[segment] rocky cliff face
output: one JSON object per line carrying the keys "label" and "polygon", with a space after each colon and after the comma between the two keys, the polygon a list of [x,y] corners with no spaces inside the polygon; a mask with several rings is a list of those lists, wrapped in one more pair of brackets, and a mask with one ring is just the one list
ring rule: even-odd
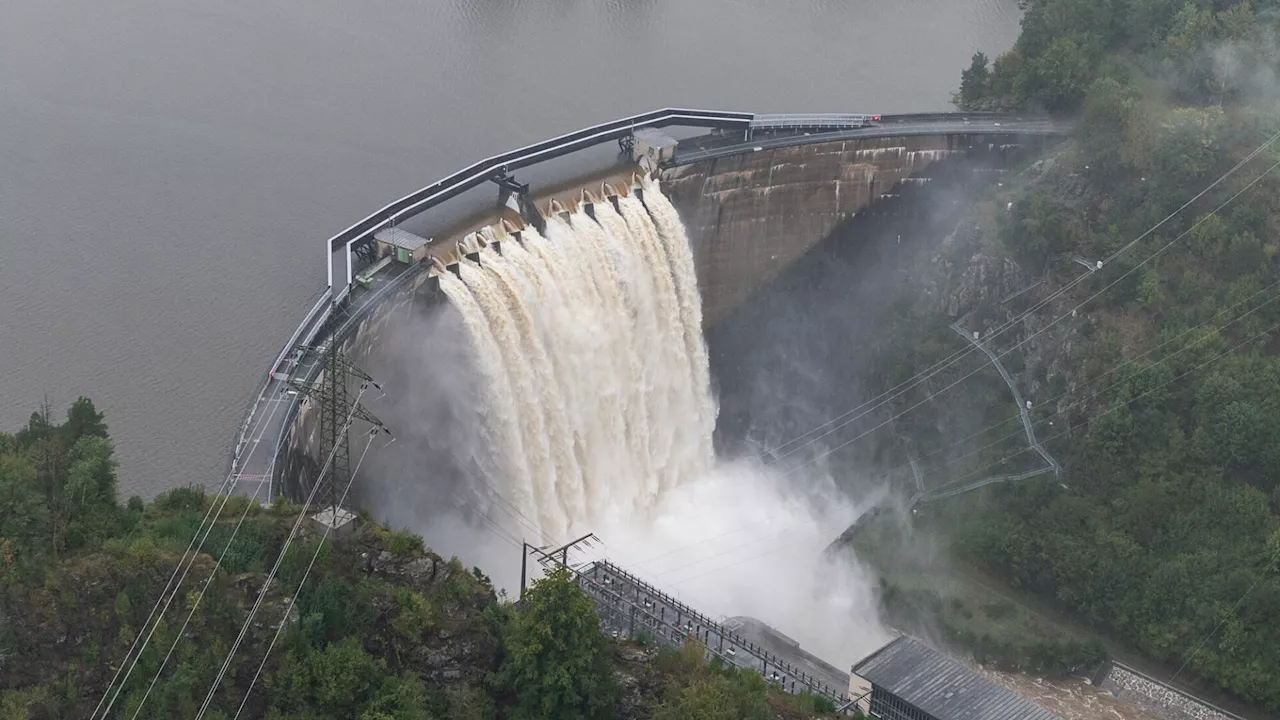
{"label": "rocky cliff face", "polygon": [[[1031,401],[1045,400],[1080,381],[1070,359],[1077,345],[1075,334],[1095,321],[1086,314],[1059,319],[1080,301],[1073,293],[1055,298],[1055,293],[1074,278],[1089,272],[1088,268],[1068,263],[1052,272],[1024,266],[1009,255],[998,237],[999,214],[1009,212],[1009,198],[998,192],[995,196],[969,209],[931,255],[916,277],[934,312],[959,321],[966,329],[986,335],[1000,331],[991,344],[997,353],[1006,353],[1006,365],[1011,365],[1020,388]],[[1065,179],[1051,176],[1052,164],[1041,161],[1011,181],[1023,186],[1040,182],[1062,183]],[[1048,386],[1055,377],[1060,389],[1050,394]]]}

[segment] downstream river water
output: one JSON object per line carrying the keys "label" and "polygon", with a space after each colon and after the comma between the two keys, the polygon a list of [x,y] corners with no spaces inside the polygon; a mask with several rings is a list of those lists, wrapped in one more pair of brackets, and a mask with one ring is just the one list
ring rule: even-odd
{"label": "downstream river water", "polygon": [[1015,0],[371,0],[268,0],[216,2],[44,0],[6,3],[0,22],[0,427],[13,431],[46,395],[59,413],[77,395],[89,395],[106,414],[120,456],[120,493],[149,496],[175,485],[220,481],[233,434],[267,367],[324,283],[323,240],[382,205],[479,158],[588,125],[664,106],[771,112],[902,112],[947,109],[961,70],[976,49],[995,56],[1017,38],[1019,14]]}

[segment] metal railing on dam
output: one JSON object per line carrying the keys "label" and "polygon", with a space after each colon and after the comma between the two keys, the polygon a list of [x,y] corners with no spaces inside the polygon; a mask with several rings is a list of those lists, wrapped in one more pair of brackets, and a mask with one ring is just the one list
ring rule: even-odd
{"label": "metal railing on dam", "polygon": [[[375,232],[437,205],[468,190],[491,180],[498,174],[536,164],[547,160],[631,135],[636,129],[664,127],[674,125],[717,128],[748,128],[755,115],[749,113],[678,109],[669,108],[628,117],[586,128],[482,160],[388,205],[331,238],[328,244],[329,269],[328,284],[333,287],[332,254],[345,247],[349,250],[352,244],[370,236]],[[347,252],[346,284],[350,285],[352,278],[350,256]]]}
{"label": "metal railing on dam", "polygon": [[[345,284],[349,286],[353,280],[350,247],[376,232],[413,216],[506,173],[597,145],[630,136],[638,129],[677,126],[743,130],[748,137],[756,130],[764,131],[783,129],[795,131],[864,128],[877,122],[894,132],[909,130],[905,125],[937,123],[940,119],[962,117],[957,113],[937,113],[877,116],[862,114],[758,114],[741,112],[667,108],[620,119],[582,129],[479,161],[386,206],[329,239],[327,248],[328,286],[333,287],[332,254],[346,247]],[[999,117],[991,113],[971,113],[962,116],[985,119]],[[1016,132],[1011,125],[1003,132]],[[1002,124],[994,121],[994,128]]]}
{"label": "metal railing on dam", "polygon": [[[705,137],[677,143],[675,158],[666,162],[677,164],[753,152],[763,148],[823,142],[851,137],[883,137],[931,134],[1061,134],[1068,127],[1039,116],[1019,116],[982,113],[936,113],[876,116],[864,114],[762,114],[691,109],[667,108],[595,125],[479,161],[391,203],[330,238],[326,244],[328,284],[277,355],[235,439],[230,469],[239,478],[269,478],[279,469],[274,460],[282,438],[298,414],[300,396],[289,392],[288,375],[316,371],[309,353],[298,352],[298,347],[341,334],[387,292],[386,284],[393,281],[387,270],[368,290],[353,284],[352,245],[371,240],[375,232],[400,223],[482,184],[506,177],[506,173],[609,142],[622,141],[641,129],[675,126],[710,128],[719,132],[707,143]],[[338,285],[334,285],[334,254],[343,251],[344,266]],[[249,451],[260,444],[277,450],[255,453]]]}

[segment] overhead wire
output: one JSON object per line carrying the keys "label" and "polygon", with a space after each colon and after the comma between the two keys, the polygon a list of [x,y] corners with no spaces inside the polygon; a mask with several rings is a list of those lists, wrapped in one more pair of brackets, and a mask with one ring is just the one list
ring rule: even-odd
{"label": "overhead wire", "polygon": [[[530,531],[533,535],[541,537],[543,541],[549,544],[555,544],[553,537],[542,529],[540,524],[530,518],[514,503],[503,496],[501,492],[486,480],[482,479],[480,481],[489,492],[488,496],[480,496],[495,501],[499,509],[505,512],[524,530]],[[487,513],[482,513],[476,504],[462,497],[461,493],[455,490],[454,494],[457,499],[490,520]]]}
{"label": "overhead wire", "polygon": [[[312,569],[333,528],[332,525],[326,525],[324,532],[316,543],[316,547],[296,591],[292,595],[285,610],[285,616],[279,624],[272,638],[237,710],[233,719],[238,718],[243,710],[262,671],[266,664],[271,652],[288,622],[288,615],[291,610],[295,606]],[[342,507],[363,461],[369,450],[376,435],[377,429],[369,431],[369,439],[348,479],[342,494],[336,507]]]}
{"label": "overhead wire", "polygon": [[[1052,417],[1060,415],[1073,408],[1100,397],[1108,391],[1124,383],[1128,379],[1120,378],[1103,388],[1094,392],[1087,397],[1083,397],[1057,409],[1051,414],[1038,419],[1032,423],[1033,428],[1047,421]],[[1204,335],[1164,356],[1151,364],[1142,366],[1144,371],[1162,365],[1182,353],[1195,348],[1218,335],[1212,334],[1204,334]],[[970,457],[1005,441],[1023,434],[1023,430],[1016,430],[988,443],[950,460],[947,464]],[[1246,318],[1280,299],[1280,293],[1278,293],[1228,322],[1220,326],[1215,330],[1220,331]],[[1099,375],[1097,379],[1111,374],[1141,357],[1122,363],[1106,373]],[[1208,321],[1181,333],[1175,340],[1180,338],[1192,331],[1203,328]],[[1280,280],[1276,280],[1269,288],[1280,284]],[[1061,398],[1070,393],[1063,393],[1053,400]],[[992,426],[987,430],[994,429],[1004,422]],[[952,447],[966,441],[962,440],[948,447]],[[1261,290],[1249,299],[1265,291]],[[1171,341],[1167,341],[1159,347],[1167,345]],[[938,452],[949,448],[943,448],[934,453]]]}
{"label": "overhead wire", "polygon": [[[868,414],[875,409],[896,398],[977,350],[973,346],[959,351],[876,397],[800,436],[778,446],[767,453],[779,460],[791,455]],[[1108,265],[1122,254],[1147,237],[1225,180],[1280,139],[1278,131],[1219,177],[1171,213],[1100,262],[1099,268]],[[989,340],[1001,335],[1093,275],[1093,270],[1072,280],[1030,308],[988,333]],[[815,431],[838,424],[802,445],[778,456],[777,451],[812,435]],[[868,408],[854,417],[848,417],[863,409]],[[1131,273],[1132,269],[1120,279]]]}
{"label": "overhead wire", "polygon": [[[1211,317],[1194,326],[1189,327],[1135,356],[1131,357],[1090,379],[1077,387],[1066,390],[1047,400],[1040,401],[1037,405],[1050,405],[1065,397],[1076,393],[1103,378],[1115,373],[1127,366],[1137,362],[1192,333],[1208,326],[1221,315],[1246,303],[1261,294],[1280,285],[1280,278],[1270,284],[1256,291],[1248,297],[1228,307],[1221,309]],[[920,455],[916,460],[924,460],[989,432],[997,428],[1020,420],[1020,415],[1012,415],[1007,418],[944,446]],[[888,472],[908,468],[910,463],[896,466]],[[1236,318],[1233,323],[1241,318]],[[1219,327],[1225,327],[1231,323]]]}
{"label": "overhead wire", "polygon": [[[1231,355],[1241,348],[1264,337],[1280,328],[1280,321],[1257,333],[1188,370],[1170,379],[1149,388],[1129,399],[1128,402],[1136,401],[1185,377],[1206,367],[1214,362]],[[789,546],[794,543],[783,543],[765,552],[752,555],[741,560],[711,569],[675,582],[666,583],[671,586],[682,584],[698,577],[702,577],[772,553]],[[1108,415],[1123,407],[1128,407],[1127,403],[1113,405],[1090,417],[1063,429],[1046,439],[1046,442],[1063,436],[1078,428]],[[1026,447],[1005,456],[968,474],[972,476],[999,465],[1023,453],[1032,452],[1032,448]],[[773,534],[757,539],[734,550],[775,539],[799,526],[797,522]],[[851,501],[834,505],[834,509],[853,506]],[[679,568],[691,567],[701,561],[695,561]],[[722,551],[717,556],[726,554]]]}
{"label": "overhead wire", "polygon": [[521,541],[494,519],[490,516],[474,503],[463,497],[459,492],[455,491],[454,495],[456,499],[466,507],[470,508],[481,522],[483,524],[502,539],[517,546],[521,545]]}
{"label": "overhead wire", "polygon": [[[1248,596],[1252,593],[1267,575],[1267,572],[1262,572],[1236,602],[1226,616],[1207,634],[1200,640],[1184,662],[1170,678],[1168,683],[1172,684],[1182,673],[1208,641],[1222,628]],[[1269,566],[1274,567],[1277,559],[1273,559]]]}
{"label": "overhead wire", "polygon": [[[195,720],[200,720],[211,706],[212,700],[245,636],[285,558],[289,546],[296,535],[319,489],[323,484],[323,478],[328,473],[340,445],[336,444],[328,456],[296,520],[284,542],[274,565],[266,578],[254,604],[246,618],[236,639],[233,643],[203,702]],[[352,421],[366,388],[362,386],[354,401],[340,432],[346,432]]]}
{"label": "overhead wire", "polygon": [[[90,717],[95,718],[101,709],[103,718],[107,715],[119,696],[162,619],[200,551],[213,526],[238,482],[237,474],[233,469],[219,486],[200,524],[161,592],[116,672],[108,685]],[[259,429],[269,423],[279,409],[281,403],[276,403],[270,412],[252,425],[246,437],[250,437]],[[243,460],[247,462],[258,449],[259,444],[255,443]],[[127,664],[129,668],[121,681],[120,675]],[[218,507],[218,514],[210,520],[214,507]],[[104,710],[103,705],[109,694],[111,698]],[[202,531],[204,535],[197,547],[196,539],[201,537]],[[138,647],[139,639],[143,643]],[[219,498],[223,503],[218,505]],[[182,578],[178,579],[181,570]]]}
{"label": "overhead wire", "polygon": [[[187,627],[203,599],[217,572],[220,568],[236,537],[263,487],[263,483],[259,483],[257,488],[249,499],[223,549],[200,590],[187,615],[175,636],[171,645],[132,716],[135,720],[138,717],[150,694],[183,636]],[[274,471],[275,459],[273,458],[266,475],[270,476]],[[277,454],[285,439],[283,432],[277,443]]]}
{"label": "overhead wire", "polygon": [[[1094,300],[1152,260],[1160,255],[1260,181],[1280,166],[1280,161],[1277,161],[1252,180],[1241,189],[1159,249],[1126,271],[1106,286],[1075,306],[1072,310],[1057,317],[1008,349],[998,355],[996,359],[1002,358],[1046,331],[1062,320]],[[817,461],[822,459],[879,429],[928,402],[932,402],[935,397],[958,385],[984,368],[989,363],[984,363],[977,368],[946,386],[932,397],[918,402],[869,429],[788,469],[785,474],[789,475]]]}

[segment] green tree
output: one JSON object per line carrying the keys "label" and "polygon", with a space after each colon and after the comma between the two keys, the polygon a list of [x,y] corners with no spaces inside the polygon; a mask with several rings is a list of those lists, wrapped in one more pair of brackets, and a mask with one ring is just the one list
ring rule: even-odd
{"label": "green tree", "polygon": [[[740,703],[734,688],[727,678],[716,674],[706,678],[697,680],[685,688],[675,697],[663,703],[654,715],[654,720],[741,720],[750,716],[740,714]],[[767,718],[767,709],[761,696],[759,700],[759,709],[763,713],[756,713],[752,716]]]}
{"label": "green tree", "polygon": [[1093,77],[1094,58],[1096,51],[1091,41],[1084,41],[1069,37],[1060,37],[1053,40],[1042,55],[1036,59],[1033,65],[1032,96],[1051,111],[1067,111],[1078,107]]}
{"label": "green tree", "polygon": [[29,461],[16,454],[0,454],[0,539],[7,543],[6,564],[13,564],[6,571],[16,570],[23,572],[35,570],[48,547],[47,540],[50,535],[50,513],[45,496],[38,484],[35,470]]}
{"label": "green tree", "polygon": [[96,410],[91,400],[82,396],[77,399],[68,410],[67,421],[62,427],[62,431],[67,438],[68,444],[73,444],[82,437],[93,436],[104,438],[108,438],[107,427],[104,421],[104,414]]}
{"label": "green tree", "polygon": [[314,687],[316,704],[323,709],[343,717],[353,716],[361,704],[374,693],[385,670],[385,664],[365,652],[358,639],[349,637],[338,643],[331,644],[324,652],[312,655],[311,679]]}
{"label": "green tree", "polygon": [[[273,706],[282,713],[316,710],[336,718],[356,718],[367,704],[379,697],[386,671],[385,662],[368,654],[356,637],[348,637],[339,642],[332,643],[323,651],[311,650],[307,647],[290,652],[268,684]],[[405,679],[401,678],[381,701],[373,704],[376,718],[377,709],[398,705],[403,699],[406,704],[412,704],[407,698],[416,694],[414,686],[400,687]]]}
{"label": "green tree", "polygon": [[1016,48],[998,56],[994,62],[991,74],[988,80],[989,91],[1003,105],[1011,104],[1019,107],[1026,102],[1028,77],[1031,64],[1026,56]]}
{"label": "green tree", "polygon": [[427,710],[427,690],[421,679],[411,673],[407,672],[401,675],[387,678],[375,698],[367,704],[358,716],[357,720],[431,720],[435,717]]}
{"label": "green tree", "polygon": [[506,657],[499,671],[498,684],[514,701],[508,715],[516,720],[595,720],[611,717],[617,693],[611,662],[611,642],[600,632],[599,621],[592,602],[577,585],[575,575],[565,568],[558,568],[532,585],[508,630],[505,640]]}
{"label": "green tree", "polygon": [[1195,186],[1203,182],[1215,168],[1220,160],[1220,147],[1223,129],[1223,111],[1219,108],[1179,108],[1170,113],[1157,136],[1152,159],[1152,172],[1156,174],[1155,180],[1172,196],[1181,196],[1187,188]]}
{"label": "green tree", "polygon": [[101,436],[89,435],[80,438],[72,448],[69,456],[70,464],[65,485],[63,506],[67,515],[67,545],[72,548],[84,547],[103,540],[113,532],[117,517],[115,462],[111,441]]}
{"label": "green tree", "polygon": [[990,74],[987,57],[983,52],[978,52],[973,55],[970,67],[962,72],[960,91],[960,105],[965,108],[975,108],[986,92],[987,82]]}
{"label": "green tree", "polygon": [[1127,11],[1122,0],[1041,0],[1033,5],[1023,18],[1021,33],[1016,47],[1031,58],[1045,54],[1055,41],[1065,38],[1076,38],[1091,37],[1108,48],[1121,38],[1123,30],[1120,21]]}
{"label": "green tree", "polygon": [[1079,136],[1081,145],[1087,156],[1087,163],[1092,169],[1092,176],[1106,182],[1119,179],[1118,175],[1124,165],[1122,152],[1127,140],[1126,131],[1128,120],[1133,112],[1136,100],[1132,89],[1113,78],[1105,77],[1093,82],[1084,98]]}
{"label": "green tree", "polygon": [[771,715],[766,699],[767,689],[763,679],[755,671],[736,668],[730,668],[719,672],[703,672],[698,674],[690,684],[677,691],[660,705],[654,716],[654,720],[768,720]]}

